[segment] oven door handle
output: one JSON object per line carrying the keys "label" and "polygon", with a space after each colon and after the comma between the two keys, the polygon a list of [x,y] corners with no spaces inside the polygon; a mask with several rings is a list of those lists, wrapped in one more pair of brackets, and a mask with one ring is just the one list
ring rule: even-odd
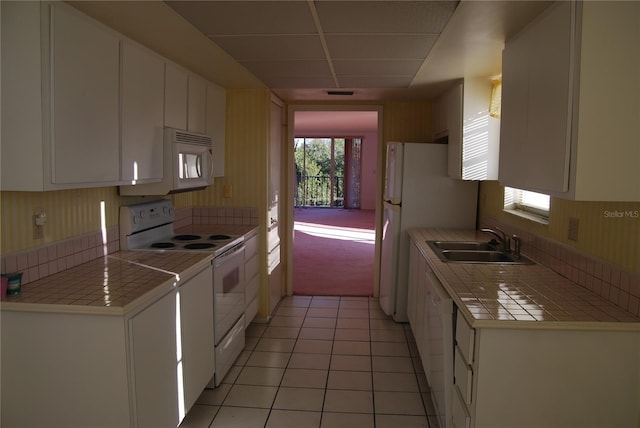
{"label": "oven door handle", "polygon": [[218,256],[214,259],[214,266],[218,266],[224,262],[226,258],[227,259],[236,255],[240,252],[244,250],[246,244],[242,243],[236,246],[235,246],[224,253]]}

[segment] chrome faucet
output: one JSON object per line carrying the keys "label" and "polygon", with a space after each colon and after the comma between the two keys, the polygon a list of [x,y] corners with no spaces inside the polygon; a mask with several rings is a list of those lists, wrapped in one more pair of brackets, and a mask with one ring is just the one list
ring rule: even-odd
{"label": "chrome faucet", "polygon": [[512,239],[514,243],[514,256],[516,259],[520,259],[521,257],[520,253],[521,249],[521,238],[518,236],[514,234],[512,237]]}
{"label": "chrome faucet", "polygon": [[510,238],[506,235],[504,231],[497,227],[495,227],[496,230],[485,228],[479,230],[482,232],[487,233],[495,237],[500,245],[503,252],[510,252],[511,248],[510,242]]}

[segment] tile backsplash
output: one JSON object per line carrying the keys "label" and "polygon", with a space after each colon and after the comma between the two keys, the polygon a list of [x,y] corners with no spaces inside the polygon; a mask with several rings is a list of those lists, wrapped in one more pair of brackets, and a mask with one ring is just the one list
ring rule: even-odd
{"label": "tile backsplash", "polygon": [[[23,285],[115,252],[120,251],[119,227],[111,227],[106,230],[106,242],[104,242],[102,232],[98,231],[50,243],[39,247],[4,255],[0,258],[0,268],[2,273],[23,272],[22,283]],[[176,209],[175,213],[176,217],[174,227],[179,228],[195,224],[226,225],[258,225],[258,208],[242,207],[238,208],[220,207],[194,207],[188,208]]]}
{"label": "tile backsplash", "polygon": [[119,231],[117,227],[111,227],[106,232],[106,241],[105,243],[101,232],[95,232],[59,241],[36,248],[1,256],[1,273],[23,272],[22,284],[32,282],[87,262],[114,252],[119,251]]}
{"label": "tile backsplash", "polygon": [[568,246],[551,239],[543,237],[511,224],[497,220],[489,216],[482,216],[479,223],[482,228],[490,228],[499,227],[509,235],[517,234],[522,239],[522,253],[544,265],[581,286],[592,291],[625,310],[640,317],[640,275],[633,273],[611,263],[591,256],[585,255]]}

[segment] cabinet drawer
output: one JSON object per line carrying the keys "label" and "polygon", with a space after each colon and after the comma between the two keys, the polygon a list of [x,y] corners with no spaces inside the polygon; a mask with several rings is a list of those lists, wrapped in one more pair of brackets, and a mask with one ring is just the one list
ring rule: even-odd
{"label": "cabinet drawer", "polygon": [[474,343],[475,330],[471,328],[461,314],[458,311],[456,325],[456,343],[465,361],[470,365],[473,363]]}
{"label": "cabinet drawer", "polygon": [[251,257],[253,258],[248,259],[245,263],[245,277],[247,281],[249,281],[255,276],[257,276],[258,272],[258,257],[256,256]]}
{"label": "cabinet drawer", "polygon": [[247,259],[247,260],[257,254],[258,246],[258,241],[257,236],[255,236],[250,239],[245,241],[245,255]]}
{"label": "cabinet drawer", "polygon": [[253,320],[257,314],[258,310],[258,300],[260,300],[256,297],[249,303],[248,304],[245,310],[245,327],[246,329]]}
{"label": "cabinet drawer", "polygon": [[257,275],[249,278],[245,288],[245,301],[247,305],[256,297],[258,296],[259,286],[259,278]]}
{"label": "cabinet drawer", "polygon": [[472,400],[472,391],[473,373],[471,368],[464,359],[458,346],[455,346],[455,366],[454,370],[455,374],[455,383],[460,392],[465,404],[470,405]]}
{"label": "cabinet drawer", "polygon": [[455,428],[470,428],[471,424],[471,419],[463,400],[457,387],[455,387],[453,394],[452,412],[453,426]]}

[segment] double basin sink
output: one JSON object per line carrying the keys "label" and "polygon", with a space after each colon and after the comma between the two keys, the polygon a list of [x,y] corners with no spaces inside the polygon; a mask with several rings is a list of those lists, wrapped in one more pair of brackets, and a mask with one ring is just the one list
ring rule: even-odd
{"label": "double basin sink", "polygon": [[501,250],[498,245],[490,242],[462,241],[426,241],[429,246],[443,262],[466,263],[505,264],[533,264],[534,262],[523,256],[518,256],[510,252]]}

